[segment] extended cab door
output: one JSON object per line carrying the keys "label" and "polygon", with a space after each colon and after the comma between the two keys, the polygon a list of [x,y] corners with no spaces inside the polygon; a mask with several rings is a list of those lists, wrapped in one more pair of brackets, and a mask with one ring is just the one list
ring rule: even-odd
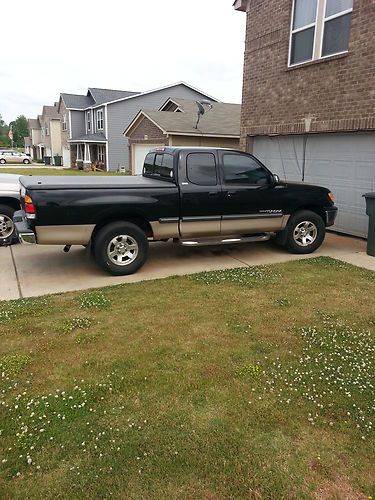
{"label": "extended cab door", "polygon": [[219,177],[217,156],[216,152],[195,150],[182,151],[179,156],[179,183],[181,195],[181,206],[180,233],[182,238],[213,236],[220,235],[221,219],[222,192]]}
{"label": "extended cab door", "polygon": [[223,193],[221,235],[232,235],[279,231],[286,225],[287,217],[284,212],[285,199],[282,195],[283,188],[274,185],[272,174],[257,160],[251,155],[233,151],[219,150],[218,154],[220,162],[220,167]]}

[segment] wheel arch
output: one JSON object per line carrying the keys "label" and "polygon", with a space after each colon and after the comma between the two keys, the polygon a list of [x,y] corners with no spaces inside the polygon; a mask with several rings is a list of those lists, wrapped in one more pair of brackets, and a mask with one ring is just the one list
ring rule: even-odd
{"label": "wheel arch", "polygon": [[18,199],[17,198],[7,197],[0,196],[0,205],[5,205],[10,207],[14,209],[15,210],[19,210],[20,208],[20,203]]}
{"label": "wheel arch", "polygon": [[306,204],[308,205],[303,205],[298,207],[294,212],[290,214],[291,216],[297,213],[298,212],[306,210],[313,212],[321,217],[325,225],[326,225],[326,216],[324,208],[319,206]]}
{"label": "wheel arch", "polygon": [[96,235],[102,228],[111,223],[116,222],[129,222],[134,224],[141,228],[145,233],[147,237],[153,237],[153,233],[151,225],[144,217],[136,215],[113,215],[107,217],[103,219],[97,224],[94,229],[91,237],[91,241],[94,241]]}

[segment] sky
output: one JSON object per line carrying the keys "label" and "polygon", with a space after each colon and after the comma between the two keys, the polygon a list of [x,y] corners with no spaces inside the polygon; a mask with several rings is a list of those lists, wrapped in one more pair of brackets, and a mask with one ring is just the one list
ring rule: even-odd
{"label": "sky", "polygon": [[145,91],[180,81],[184,81],[218,99],[225,102],[241,103],[243,59],[245,32],[245,13],[234,11],[231,0],[66,0],[62,2],[54,0],[20,0],[2,2],[1,17],[2,62],[0,68],[0,113],[7,124],[22,113],[28,118],[37,117],[43,105],[58,101],[60,92],[86,94],[88,86],[122,90]]}

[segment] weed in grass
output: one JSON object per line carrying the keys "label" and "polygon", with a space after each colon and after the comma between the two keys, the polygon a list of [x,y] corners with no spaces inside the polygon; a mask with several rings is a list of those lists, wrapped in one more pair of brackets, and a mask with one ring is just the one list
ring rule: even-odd
{"label": "weed in grass", "polygon": [[332,426],[348,426],[356,429],[360,432],[360,436],[364,441],[374,431],[375,413],[375,385],[374,381],[375,365],[375,340],[369,331],[356,329],[341,320],[333,321],[328,313],[323,316],[323,326],[302,328],[299,332],[304,344],[302,353],[298,360],[284,364],[277,357],[268,370],[263,372],[268,387],[276,396],[279,403],[283,405],[295,404],[300,405],[299,401],[304,400],[309,411],[307,417],[312,426],[318,423]]}
{"label": "weed in grass", "polygon": [[274,300],[274,304],[280,306],[289,306],[291,305],[291,301],[287,298],[286,297],[282,297]]}
{"label": "weed in grass", "polygon": [[70,333],[78,329],[84,330],[90,328],[93,322],[91,318],[85,317],[74,317],[69,319],[68,319],[63,326],[62,331],[63,329],[63,333]]}
{"label": "weed in grass", "polygon": [[250,363],[236,369],[235,372],[236,376],[242,377],[246,377],[257,378],[260,376],[261,372],[261,368],[258,364],[256,365]]}
{"label": "weed in grass", "polygon": [[251,333],[251,329],[252,329],[251,325],[241,324],[227,324],[227,325],[229,329],[233,334],[240,335],[248,335]]}
{"label": "weed in grass", "polygon": [[92,343],[98,340],[100,336],[104,336],[104,333],[99,334],[97,333],[91,333],[86,331],[82,331],[82,332],[78,334],[76,340],[77,344],[82,345],[87,345]]}
{"label": "weed in grass", "polygon": [[48,297],[41,297],[39,298],[30,298],[14,300],[0,303],[0,323],[6,322],[10,321],[15,320],[26,315],[35,316],[40,316],[47,313],[46,312],[48,309],[46,307],[49,303]]}
{"label": "weed in grass", "polygon": [[225,283],[235,283],[243,286],[250,287],[274,282],[279,275],[276,271],[269,266],[258,266],[254,267],[248,267],[214,271],[199,273],[192,276],[194,280],[205,283],[207,285]]}
{"label": "weed in grass", "polygon": [[298,261],[299,265],[318,265],[325,268],[347,269],[351,267],[348,263],[326,256],[320,256],[314,258]]}
{"label": "weed in grass", "polygon": [[7,355],[0,358],[0,372],[2,373],[2,377],[11,377],[17,375],[22,372],[22,370],[31,362],[31,357],[27,355],[23,354],[17,354],[13,355]]}
{"label": "weed in grass", "polygon": [[110,304],[110,300],[105,296],[103,292],[95,291],[86,293],[79,298],[80,302],[80,309],[96,309],[100,310],[107,309]]}

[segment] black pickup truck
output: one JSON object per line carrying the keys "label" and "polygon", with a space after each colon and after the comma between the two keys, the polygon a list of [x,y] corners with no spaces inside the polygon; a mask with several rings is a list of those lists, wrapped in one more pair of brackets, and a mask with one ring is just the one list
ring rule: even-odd
{"label": "black pickup truck", "polygon": [[142,176],[72,177],[21,177],[21,211],[15,213],[14,221],[21,241],[49,245],[65,245],[65,251],[72,245],[90,245],[95,259],[102,268],[115,275],[133,274],[147,260],[149,241],[165,241],[169,239],[184,245],[212,245],[266,240],[276,233],[276,241],[294,253],[306,254],[314,251],[323,243],[326,227],[333,225],[337,212],[331,192],[327,188],[298,183],[282,182],[252,155],[228,149],[167,147],[154,149],[146,156]]}

